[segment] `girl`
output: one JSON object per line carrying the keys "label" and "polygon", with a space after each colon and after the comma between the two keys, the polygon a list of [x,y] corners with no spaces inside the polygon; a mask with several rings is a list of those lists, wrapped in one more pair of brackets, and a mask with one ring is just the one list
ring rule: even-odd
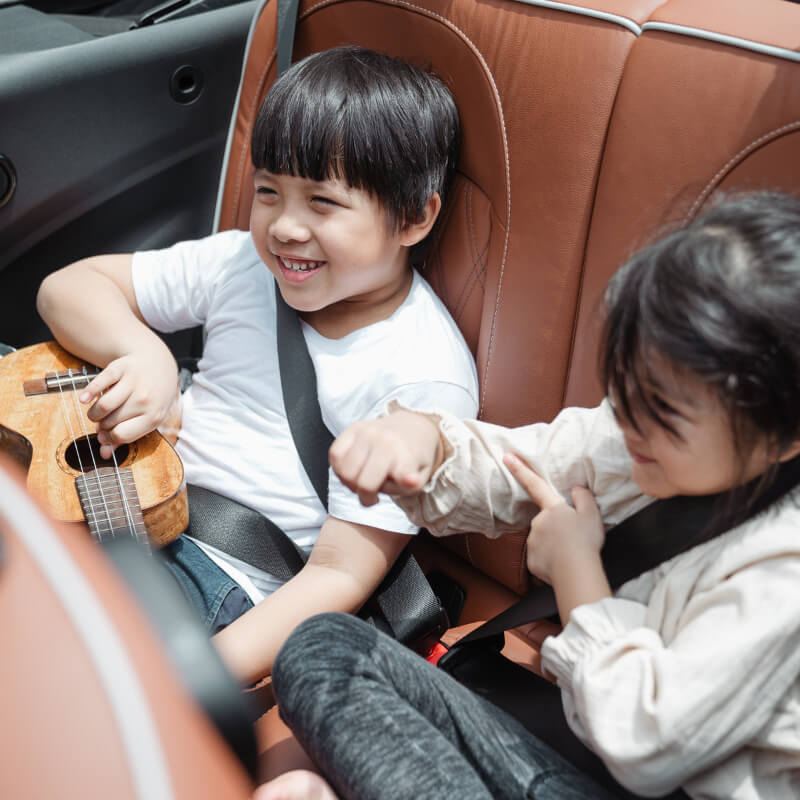
{"label": "girl", "polygon": [[[333,469],[369,505],[380,491],[391,492],[413,519],[436,535],[480,530],[493,537],[530,524],[526,563],[533,574],[553,585],[564,629],[542,644],[542,668],[558,682],[569,726],[622,786],[600,787],[510,718],[422,660],[358,621],[338,615],[319,616],[299,626],[279,655],[273,679],[283,715],[334,788],[312,774],[289,774],[260,789],[259,800],[297,797],[400,798],[605,798],[664,795],[677,790],[695,799],[786,800],[800,796],[800,628],[800,491],[795,487],[762,513],[747,518],[747,508],[771,481],[779,464],[800,453],[800,202],[793,197],[761,192],[728,200],[633,258],[609,283],[601,371],[609,396],[597,409],[567,408],[553,421],[511,430],[443,415],[423,415],[396,407],[380,420],[356,423],[330,449]],[[739,524],[610,592],[600,557],[605,529],[657,498],[723,492],[725,514],[740,512]]]}

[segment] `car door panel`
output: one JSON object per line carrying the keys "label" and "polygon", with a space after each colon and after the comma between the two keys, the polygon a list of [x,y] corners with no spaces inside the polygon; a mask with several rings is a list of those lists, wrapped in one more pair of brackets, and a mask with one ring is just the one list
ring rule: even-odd
{"label": "car door panel", "polygon": [[43,276],[73,260],[94,254],[166,246],[178,240],[206,235],[211,229],[224,147],[241,71],[242,55],[255,3],[243,3],[197,15],[65,46],[0,56],[0,151],[13,165],[17,186],[12,198],[0,211],[0,341],[19,346],[48,338],[48,331],[35,312],[35,293]]}

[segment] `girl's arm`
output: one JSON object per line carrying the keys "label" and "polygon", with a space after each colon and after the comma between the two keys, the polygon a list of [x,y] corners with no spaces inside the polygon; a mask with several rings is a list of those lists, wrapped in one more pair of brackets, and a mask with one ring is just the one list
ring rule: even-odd
{"label": "girl's arm", "polygon": [[503,458],[510,452],[517,453],[542,477],[548,486],[567,499],[574,486],[585,486],[595,495],[605,525],[614,524],[650,502],[630,480],[630,459],[607,402],[594,409],[566,408],[550,423],[539,423],[512,429],[473,420],[460,421],[447,414],[430,416],[438,422],[443,444],[444,459],[423,487],[412,494],[392,494],[393,498],[416,524],[426,527],[434,536],[466,532],[479,532],[491,538],[513,531],[526,530],[539,507],[509,469]]}
{"label": "girl's arm", "polygon": [[779,763],[784,746],[798,752],[797,711],[792,712],[790,695],[800,676],[800,621],[796,600],[800,568],[795,531],[785,537],[786,548],[778,541],[770,553],[753,551],[748,564],[731,565],[719,540],[679,557],[663,574],[647,574],[622,590],[626,597],[609,598],[573,609],[564,632],[543,642],[543,667],[556,678],[564,693],[564,704],[570,726],[604,761],[613,775],[627,788],[647,796],[659,796],[687,784],[704,797],[705,781],[716,796],[731,796],[733,787],[720,791],[726,774],[750,774],[761,763],[769,773],[770,750]]}

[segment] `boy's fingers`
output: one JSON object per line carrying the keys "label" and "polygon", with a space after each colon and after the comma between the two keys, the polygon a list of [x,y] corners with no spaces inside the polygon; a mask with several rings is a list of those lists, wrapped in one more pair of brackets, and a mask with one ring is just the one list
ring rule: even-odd
{"label": "boy's fingers", "polygon": [[518,456],[512,453],[507,453],[504,457],[504,462],[514,476],[527,492],[538,506],[543,510],[565,502],[562,496],[557,492],[536,472],[532,469]]}
{"label": "boy's fingers", "polygon": [[85,404],[90,402],[116,383],[120,377],[113,368],[106,368],[88,383],[86,387],[79,396],[79,401]]}
{"label": "boy's fingers", "polygon": [[110,460],[115,449],[115,447],[111,445],[102,445],[100,448],[100,455],[102,459],[106,460]]}
{"label": "boy's fingers", "polygon": [[132,442],[140,438],[153,430],[141,417],[132,417],[110,428],[104,428],[104,434],[103,439],[112,446],[116,446]]}
{"label": "boy's fingers", "polygon": [[134,412],[124,409],[129,400],[129,389],[123,380],[112,384],[108,390],[104,390],[101,396],[97,396],[93,405],[89,408],[87,415],[91,420],[97,422],[101,420],[106,420],[106,427],[112,427],[126,417],[131,416]]}

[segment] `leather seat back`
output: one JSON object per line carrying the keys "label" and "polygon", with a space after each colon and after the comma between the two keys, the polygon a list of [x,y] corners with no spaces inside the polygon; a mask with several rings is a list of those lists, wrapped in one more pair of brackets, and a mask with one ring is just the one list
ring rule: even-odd
{"label": "leather seat back", "polygon": [[662,230],[696,216],[718,192],[765,188],[800,192],[800,8],[783,0],[671,0],[660,7],[646,22],[626,64],[604,150],[585,257],[585,267],[575,340],[565,395],[565,405],[593,405],[602,395],[594,370],[602,291],[612,273],[638,248],[646,244]]}

